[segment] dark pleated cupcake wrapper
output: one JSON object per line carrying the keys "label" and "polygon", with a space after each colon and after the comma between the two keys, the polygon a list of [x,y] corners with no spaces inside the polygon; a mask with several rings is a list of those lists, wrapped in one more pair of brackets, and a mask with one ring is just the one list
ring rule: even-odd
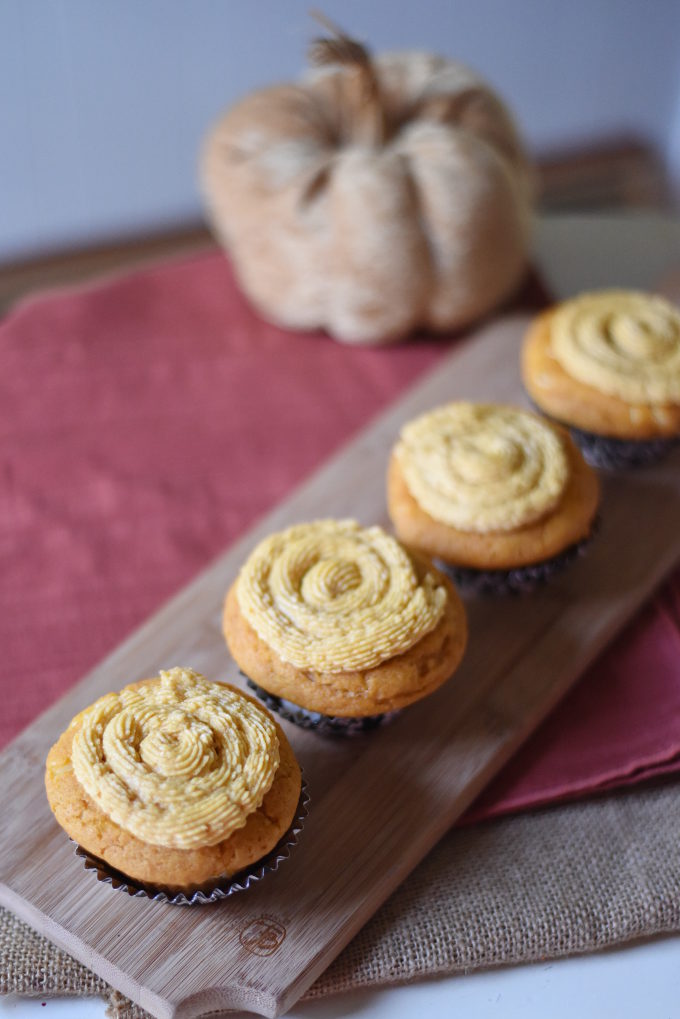
{"label": "dark pleated cupcake wrapper", "polygon": [[284,719],[303,728],[313,730],[322,735],[348,737],[366,734],[392,721],[401,712],[397,710],[376,715],[360,717],[331,716],[311,711],[268,692],[242,673],[248,685],[262,702],[272,711]]}
{"label": "dark pleated cupcake wrapper", "polygon": [[549,415],[529,397],[531,403],[536,412],[551,421],[567,429],[580,450],[586,462],[593,467],[605,470],[623,470],[630,468],[650,466],[662,460],[680,445],[680,436],[663,438],[631,440],[601,435],[580,429]]}
{"label": "dark pleated cupcake wrapper", "polygon": [[600,518],[596,517],[587,536],[555,556],[537,563],[506,570],[479,570],[451,565],[439,559],[434,559],[435,565],[450,577],[464,594],[475,596],[502,596],[527,594],[546,583],[583,555],[600,526]]}
{"label": "dark pleated cupcake wrapper", "polygon": [[570,426],[566,426],[582,453],[584,458],[589,465],[600,469],[611,470],[624,470],[628,468],[650,466],[664,459],[672,450],[680,445],[680,438],[675,437],[646,440],[624,440],[595,434]]}
{"label": "dark pleated cupcake wrapper", "polygon": [[303,778],[300,796],[294,818],[289,828],[269,854],[249,866],[230,878],[217,879],[191,891],[175,891],[164,887],[138,883],[111,867],[76,844],[75,854],[82,858],[86,869],[94,873],[98,881],[110,884],[115,890],[124,892],[133,897],[142,897],[174,905],[195,906],[219,902],[238,892],[245,890],[271,872],[276,871],[282,862],[288,858],[297,841],[308,812],[309,797],[306,784]]}

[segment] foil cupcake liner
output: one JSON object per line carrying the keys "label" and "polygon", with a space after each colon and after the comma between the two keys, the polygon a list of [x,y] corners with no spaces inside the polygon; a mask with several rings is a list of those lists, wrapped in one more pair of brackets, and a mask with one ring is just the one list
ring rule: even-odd
{"label": "foil cupcake liner", "polygon": [[577,559],[584,555],[590,543],[600,527],[600,518],[596,517],[589,533],[586,537],[573,544],[555,556],[537,563],[506,570],[479,570],[451,565],[435,557],[434,563],[443,572],[449,576],[464,594],[475,596],[516,596],[529,593],[546,583],[564,570]]}
{"label": "foil cupcake liner", "polygon": [[122,891],[133,897],[141,897],[173,905],[196,906],[218,902],[248,888],[271,872],[275,872],[283,861],[287,859],[296,844],[308,812],[309,796],[306,783],[303,778],[296,812],[291,825],[270,853],[232,877],[208,883],[191,891],[175,891],[165,887],[149,885],[137,882],[111,867],[105,862],[94,856],[76,843],[75,854],[84,860],[85,869],[93,873],[98,881],[109,884],[117,891]]}
{"label": "foil cupcake liner", "polygon": [[366,734],[390,722],[400,714],[400,710],[393,711],[371,716],[355,717],[331,716],[311,711],[268,692],[242,673],[249,687],[264,704],[270,710],[286,720],[305,729],[313,730],[322,735],[348,737]]}

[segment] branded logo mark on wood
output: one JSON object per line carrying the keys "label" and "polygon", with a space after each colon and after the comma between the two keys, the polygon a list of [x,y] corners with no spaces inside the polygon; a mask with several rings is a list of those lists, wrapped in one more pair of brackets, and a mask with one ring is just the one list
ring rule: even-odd
{"label": "branded logo mark on wood", "polygon": [[274,954],[280,947],[286,937],[286,929],[279,921],[267,916],[261,916],[249,922],[239,933],[239,941],[243,948],[250,953],[259,956],[268,956]]}

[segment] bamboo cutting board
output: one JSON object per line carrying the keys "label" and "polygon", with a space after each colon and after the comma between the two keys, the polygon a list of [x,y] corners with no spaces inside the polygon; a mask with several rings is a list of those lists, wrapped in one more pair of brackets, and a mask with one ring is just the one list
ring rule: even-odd
{"label": "bamboo cutting board", "polygon": [[471,638],[465,661],[456,676],[433,696],[406,710],[391,726],[352,740],[330,740],[285,724],[308,781],[312,802],[300,843],[281,869],[254,887],[216,906],[181,908],[129,897],[93,880],[48,811],[43,788],[43,764],[48,748],[76,712],[105,692],[175,664],[191,665],[212,678],[240,682],[221,635],[220,618],[224,594],[249,550],[264,534],[297,521],[330,515],[386,524],[383,478],[389,450],[403,421],[437,404],[457,398],[520,402],[518,352],[527,319],[516,317],[492,324],[455,352],[258,525],[7,748],[0,758],[0,901],[157,1017],[188,1017],[215,1010],[243,1009],[274,1017],[290,1007],[457,818],[680,557],[680,459],[676,456],[652,469],[611,476],[604,481],[603,526],[588,555],[551,585],[522,599],[468,601]]}

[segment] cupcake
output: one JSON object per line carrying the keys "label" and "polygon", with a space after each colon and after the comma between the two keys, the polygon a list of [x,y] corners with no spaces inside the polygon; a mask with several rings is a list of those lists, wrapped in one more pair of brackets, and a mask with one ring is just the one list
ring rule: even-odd
{"label": "cupcake", "polygon": [[680,437],[680,311],[672,304],[658,296],[635,291],[611,290],[583,294],[538,316],[525,338],[522,361],[524,384],[535,405],[548,416],[568,426],[587,459],[594,466],[617,468],[649,463],[662,457]]}
{"label": "cupcake", "polygon": [[435,557],[465,589],[482,594],[529,590],[559,570],[580,553],[592,534],[599,501],[599,482],[566,432],[532,413],[504,405],[451,402],[406,423],[389,461],[387,488],[388,510],[398,536],[408,547]]}
{"label": "cupcake", "polygon": [[174,668],[104,696],[75,717],[47,755],[45,783],[49,805],[63,830],[110,876],[156,898],[157,892],[177,901],[203,901],[216,891],[228,894],[236,882],[256,873],[258,865],[293,843],[291,832],[301,808],[301,773],[289,743],[279,725],[255,699],[226,684],[209,681],[192,669]]}
{"label": "cupcake", "polygon": [[224,634],[235,661],[265,701],[296,723],[328,733],[349,733],[373,727],[395,712],[433,692],[453,674],[463,655],[467,633],[464,608],[451,582],[420,556],[410,554],[390,535],[377,526],[365,528],[353,521],[329,519],[296,525],[266,538],[253,550],[228,593],[224,611]]}

